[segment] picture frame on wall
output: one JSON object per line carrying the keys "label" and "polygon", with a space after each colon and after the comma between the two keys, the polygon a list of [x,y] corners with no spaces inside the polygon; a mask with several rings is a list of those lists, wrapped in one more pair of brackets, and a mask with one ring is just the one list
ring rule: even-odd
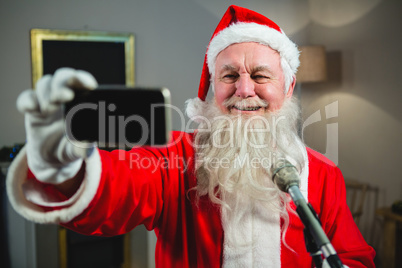
{"label": "picture frame on wall", "polygon": [[32,83],[34,88],[37,81],[45,74],[53,74],[54,71],[62,67],[69,67],[88,71],[95,77],[99,84],[112,84],[119,85],[134,86],[135,82],[135,66],[134,35],[130,33],[109,32],[99,31],[82,31],[66,30],[44,29],[31,29],[30,33],[31,43]]}
{"label": "picture frame on wall", "polygon": [[[59,68],[66,67],[87,71],[92,74],[100,85],[121,85],[129,87],[133,87],[135,83],[135,65],[134,34],[126,33],[95,31],[85,31],[42,29],[30,29],[32,76],[32,85],[34,89],[37,82],[43,75],[52,74]],[[85,236],[59,226],[58,231],[58,259],[60,268],[79,267],[130,267],[130,233],[113,237],[105,237]]]}

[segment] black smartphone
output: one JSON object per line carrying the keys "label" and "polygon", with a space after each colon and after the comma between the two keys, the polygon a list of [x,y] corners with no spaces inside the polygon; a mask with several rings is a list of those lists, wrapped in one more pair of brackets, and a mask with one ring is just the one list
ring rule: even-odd
{"label": "black smartphone", "polygon": [[130,149],[135,146],[141,146],[146,145],[157,146],[167,144],[170,138],[171,126],[170,103],[170,91],[165,88],[130,88],[122,86],[102,86],[93,90],[86,90],[78,89],[74,90],[75,95],[74,99],[64,105],[64,111],[67,137],[73,142],[96,142],[100,148],[109,149],[119,148],[124,149]]}

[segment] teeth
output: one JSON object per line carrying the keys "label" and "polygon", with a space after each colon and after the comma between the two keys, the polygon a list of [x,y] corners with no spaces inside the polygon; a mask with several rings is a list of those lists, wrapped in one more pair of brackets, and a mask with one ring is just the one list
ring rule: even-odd
{"label": "teeth", "polygon": [[233,106],[237,109],[243,111],[255,111],[261,108],[259,107],[241,107]]}

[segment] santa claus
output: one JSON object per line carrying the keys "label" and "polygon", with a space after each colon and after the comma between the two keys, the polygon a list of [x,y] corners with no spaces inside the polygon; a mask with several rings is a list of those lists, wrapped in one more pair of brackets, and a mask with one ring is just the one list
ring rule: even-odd
{"label": "santa claus", "polygon": [[[292,97],[299,60],[297,47],[274,22],[256,12],[235,6],[230,6],[213,34],[205,57],[198,97],[187,102],[187,114],[200,123],[195,133],[173,132],[171,143],[164,147],[138,147],[128,151],[103,151],[93,146],[78,147],[71,144],[65,136],[61,104],[73,98],[72,87],[93,88],[97,86],[95,79],[87,72],[61,68],[52,76],[48,75],[39,80],[36,91],[29,90],[21,94],[16,105],[26,116],[27,144],[10,168],[7,183],[8,194],[15,210],[28,219],[41,223],[57,223],[82,234],[110,236],[123,234],[142,224],[157,234],[156,267],[313,267],[314,263],[305,246],[302,224],[288,195],[280,190],[273,182],[271,168],[279,159],[285,158],[297,168],[301,177],[300,190],[317,212],[323,228],[344,264],[353,267],[373,267],[374,251],[363,239],[346,204],[344,181],[340,171],[330,160],[305,146],[297,134],[298,106]],[[213,98],[206,98],[211,83]]]}

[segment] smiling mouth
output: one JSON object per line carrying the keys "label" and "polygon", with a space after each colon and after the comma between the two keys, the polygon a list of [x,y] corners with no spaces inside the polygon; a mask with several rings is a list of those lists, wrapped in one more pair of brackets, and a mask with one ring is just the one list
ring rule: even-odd
{"label": "smiling mouth", "polygon": [[242,111],[256,111],[262,108],[262,107],[259,106],[255,107],[245,107],[237,106],[233,106],[234,109]]}
{"label": "smiling mouth", "polygon": [[267,109],[269,105],[267,101],[257,98],[242,98],[234,96],[232,96],[224,101],[224,105],[230,112],[230,110],[237,111],[240,113],[251,113],[265,110]]}

